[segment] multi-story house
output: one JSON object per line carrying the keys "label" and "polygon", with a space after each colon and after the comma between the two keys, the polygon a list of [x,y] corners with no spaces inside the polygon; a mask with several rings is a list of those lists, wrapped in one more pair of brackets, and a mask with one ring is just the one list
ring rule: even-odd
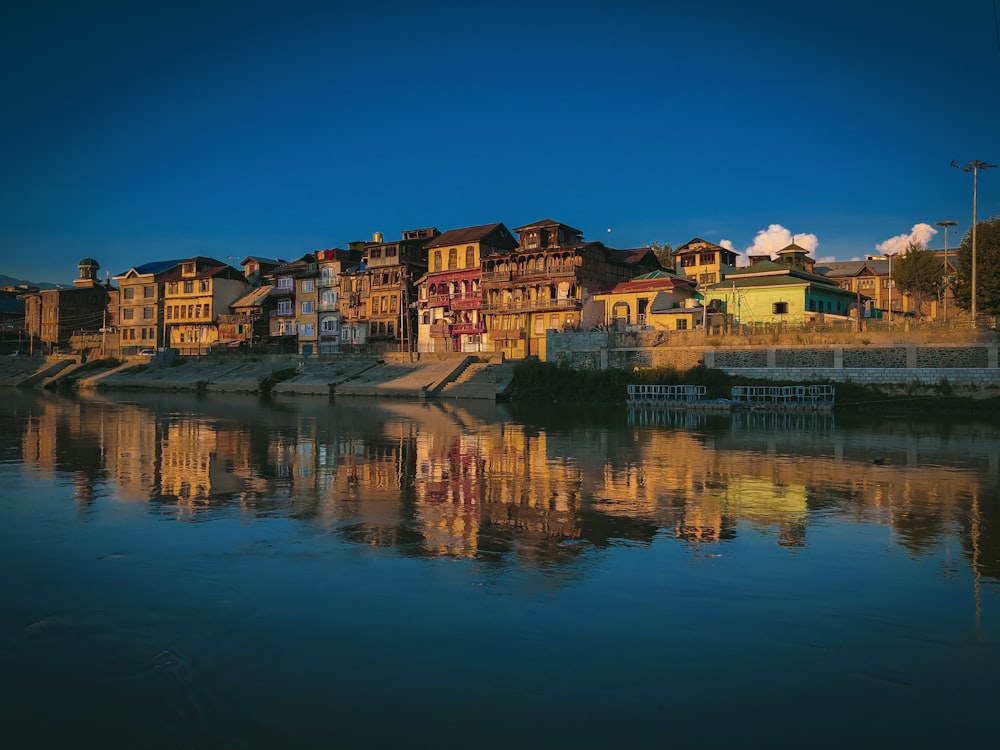
{"label": "multi-story house", "polygon": [[433,240],[441,234],[435,227],[405,231],[400,240],[385,242],[380,233],[376,233],[373,242],[367,244],[364,257],[368,277],[366,289],[367,325],[368,349],[372,352],[399,351],[408,352],[413,350],[416,337],[416,309],[412,304],[417,299],[415,282],[427,272],[425,243]]}
{"label": "multi-story house", "polygon": [[419,284],[419,298],[418,351],[484,351],[483,335],[486,331],[486,323],[483,313],[481,258],[509,255],[517,246],[517,242],[502,222],[447,231],[426,243],[428,271]]}
{"label": "multi-story house", "polygon": [[339,301],[340,351],[349,352],[366,351],[368,338],[368,288],[370,281],[366,263],[363,259],[353,266],[342,268],[339,277]]}
{"label": "multi-story house", "polygon": [[[314,283],[319,271],[313,254],[307,254],[298,259],[279,266],[265,276],[272,284],[271,296],[274,300],[274,309],[269,311],[269,343],[283,352],[292,353],[299,352],[299,311],[297,305],[297,295],[300,287],[299,278],[311,278]],[[303,320],[315,321],[315,297],[314,290],[310,294],[313,304],[313,312]],[[307,339],[311,342],[316,338],[314,334]]]}
{"label": "multi-story house", "polygon": [[164,345],[164,279],[179,266],[182,260],[162,260],[136,266],[123,273],[113,277],[119,287],[118,303],[113,318],[113,325],[117,331],[120,353],[124,355],[136,354],[143,350]]}
{"label": "multi-story house", "polygon": [[318,299],[317,282],[319,278],[318,266],[314,254],[308,254],[305,268],[295,280],[296,286],[296,321],[298,344],[298,354],[306,356],[311,356],[318,353],[319,336],[318,329],[318,312],[317,307]]}
{"label": "multi-story house", "polygon": [[207,257],[199,256],[181,261],[178,267],[164,278],[165,337],[169,347],[177,349],[181,354],[204,354],[219,342],[218,315],[230,314],[230,305],[244,294],[249,287],[243,273],[223,262]]}
{"label": "multi-story house", "polygon": [[362,260],[364,243],[352,243],[347,250],[338,248],[319,250],[315,252],[319,273],[317,284],[318,299],[317,304],[318,320],[319,354],[337,353],[340,347],[340,276],[343,270],[355,267]]}
{"label": "multi-story house", "polygon": [[243,269],[244,275],[248,283],[252,286],[259,286],[268,283],[268,276],[277,268],[288,262],[282,259],[267,258],[259,256],[247,256],[240,263]]}
{"label": "multi-story house", "polygon": [[736,269],[737,256],[735,252],[705,240],[696,237],[674,250],[675,273],[701,286],[720,282],[731,272]]}
{"label": "multi-story house", "polygon": [[[895,316],[909,317],[916,313],[913,297],[900,291],[891,279],[892,261],[889,257],[870,255],[860,261],[827,262],[816,266],[815,271],[835,281],[844,289],[854,292],[862,298],[866,308],[865,315],[869,317],[889,319]],[[946,297],[928,300],[921,313],[935,319],[955,316],[958,312],[952,289],[946,287],[942,292]],[[942,256],[942,275],[946,278],[953,277],[956,267],[952,255],[946,268]]]}
{"label": "multi-story house", "polygon": [[37,340],[50,352],[69,350],[74,334],[99,333],[102,328],[109,329],[108,305],[112,295],[110,285],[101,285],[97,275],[100,265],[96,260],[88,257],[78,263],[79,274],[72,289],[44,289],[25,294],[25,327],[32,344]]}
{"label": "multi-story house", "polygon": [[603,305],[590,305],[593,295],[640,274],[661,268],[651,248],[619,251],[606,247],[601,242],[584,242],[581,231],[549,219],[515,228],[520,240],[516,249],[489,253],[483,256],[483,304],[489,341],[492,350],[516,359],[532,356],[545,357],[545,337],[548,330],[572,330],[604,323]]}
{"label": "multi-story house", "polygon": [[230,305],[231,313],[218,315],[219,333],[219,343],[226,346],[258,351],[267,347],[269,336],[269,312],[274,309],[274,299],[270,296],[273,289],[269,284],[252,288],[245,294]]}

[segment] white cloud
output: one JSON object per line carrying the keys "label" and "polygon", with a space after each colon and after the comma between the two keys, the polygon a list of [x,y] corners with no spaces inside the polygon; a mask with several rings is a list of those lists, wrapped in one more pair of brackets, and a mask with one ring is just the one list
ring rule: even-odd
{"label": "white cloud", "polygon": [[794,235],[784,226],[775,223],[769,225],[766,230],[761,230],[757,233],[753,245],[746,250],[747,254],[754,255],[767,255],[774,259],[778,252],[794,242],[808,252],[813,253],[820,244],[816,235],[803,233]]}
{"label": "white cloud", "polygon": [[931,225],[924,223],[918,223],[913,226],[910,234],[901,234],[890,238],[875,246],[876,251],[881,254],[898,254],[905,253],[911,242],[920,243],[926,247],[931,239],[937,232]]}

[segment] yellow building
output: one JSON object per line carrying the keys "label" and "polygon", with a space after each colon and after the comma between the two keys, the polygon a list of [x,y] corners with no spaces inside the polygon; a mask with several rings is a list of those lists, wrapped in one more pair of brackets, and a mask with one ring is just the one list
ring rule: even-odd
{"label": "yellow building", "polygon": [[509,253],[517,247],[517,242],[502,222],[447,231],[426,243],[428,272],[419,282],[418,312],[418,351],[435,352],[478,352],[484,350],[485,319],[483,312],[481,256]]}
{"label": "yellow building", "polygon": [[114,322],[122,355],[132,355],[164,345],[164,320],[165,278],[175,271],[182,261],[178,260],[154,261],[133,268],[113,278],[119,285],[119,301]]}
{"label": "yellow building", "polygon": [[737,253],[697,237],[675,249],[673,253],[676,272],[682,277],[701,286],[719,282],[736,269]]}
{"label": "yellow building", "polygon": [[703,326],[704,310],[691,282],[666,271],[653,271],[626,282],[619,283],[606,292],[594,294],[594,302],[602,308],[604,315],[604,325],[608,328],[617,329],[634,327],[657,330],[690,330]]}
{"label": "yellow building", "polygon": [[250,288],[242,272],[213,258],[199,256],[180,262],[179,267],[164,278],[165,337],[170,347],[175,348],[182,354],[195,355],[206,353],[218,342],[218,315],[229,315],[231,303],[238,299]]}

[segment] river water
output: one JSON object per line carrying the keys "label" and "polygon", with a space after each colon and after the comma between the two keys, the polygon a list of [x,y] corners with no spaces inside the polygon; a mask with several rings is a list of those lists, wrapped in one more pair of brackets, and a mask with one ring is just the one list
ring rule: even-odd
{"label": "river water", "polygon": [[0,400],[0,714],[5,747],[201,748],[516,747],[953,747],[993,745],[1000,651],[1000,426],[994,420],[937,421],[906,416],[629,414],[627,409],[301,398],[270,402],[251,397],[119,393],[70,396],[5,389]]}

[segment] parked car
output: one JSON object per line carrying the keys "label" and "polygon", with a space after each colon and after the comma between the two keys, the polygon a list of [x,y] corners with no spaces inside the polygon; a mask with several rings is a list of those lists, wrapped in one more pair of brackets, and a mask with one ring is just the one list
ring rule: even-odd
{"label": "parked car", "polygon": [[139,351],[139,356],[156,356],[157,352],[155,348],[145,348]]}

